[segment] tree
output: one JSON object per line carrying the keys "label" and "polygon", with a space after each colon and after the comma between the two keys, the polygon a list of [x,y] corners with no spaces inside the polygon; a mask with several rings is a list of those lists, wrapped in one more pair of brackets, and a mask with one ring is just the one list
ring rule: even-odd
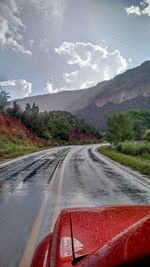
{"label": "tree", "polygon": [[3,91],[1,87],[0,90],[0,112],[4,112],[5,109],[8,103],[8,99],[10,98],[9,93],[4,90]]}
{"label": "tree", "polygon": [[[32,106],[28,103],[27,103],[24,111],[22,117],[22,121],[24,124],[38,135],[41,137],[43,137],[42,133],[43,129],[43,123],[44,125],[42,118],[41,119],[41,114],[39,113],[39,109],[38,104],[37,106],[34,102],[32,105]],[[45,128],[44,129],[45,131]]]}
{"label": "tree", "polygon": [[150,129],[147,129],[144,134],[143,139],[150,142]]}
{"label": "tree", "polygon": [[25,112],[29,115],[31,114],[31,107],[29,103],[27,103],[25,108]]}
{"label": "tree", "polygon": [[63,140],[68,141],[69,139],[69,131],[71,126],[70,125],[70,124],[66,118],[64,117],[58,116],[60,117],[54,117],[49,119],[48,125],[48,129],[50,130],[52,137],[58,140]]}
{"label": "tree", "polygon": [[108,118],[107,122],[108,126],[108,130],[107,135],[108,140],[114,143],[118,143],[123,141],[130,140],[134,138],[134,135],[133,124],[129,115],[125,113],[117,113],[110,117]]}
{"label": "tree", "polygon": [[33,102],[31,109],[30,120],[30,126],[33,131],[38,132],[38,131],[40,128],[39,112],[39,108],[38,105],[37,105]]}
{"label": "tree", "polygon": [[150,110],[138,109],[132,109],[134,110],[130,110],[126,112],[130,117],[133,123],[133,127],[135,132],[135,139],[138,140],[142,140],[143,138],[144,132],[145,134],[146,129],[150,129]]}
{"label": "tree", "polygon": [[7,113],[13,117],[20,120],[23,112],[22,111],[21,107],[20,106],[17,102],[18,101],[14,101],[13,104],[13,106],[7,109]]}

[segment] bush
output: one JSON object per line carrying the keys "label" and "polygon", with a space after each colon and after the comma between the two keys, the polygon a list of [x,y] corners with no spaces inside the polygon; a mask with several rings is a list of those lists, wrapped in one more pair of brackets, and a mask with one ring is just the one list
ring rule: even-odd
{"label": "bush", "polygon": [[107,123],[108,124],[107,139],[111,142],[115,144],[128,140],[132,140],[134,138],[134,134],[133,125],[132,121],[129,115],[126,113],[120,112],[122,113],[117,113],[113,115],[114,116],[108,118]]}
{"label": "bush", "polygon": [[23,131],[21,130],[15,130],[13,131],[17,139],[17,140],[24,141],[25,141],[25,135]]}
{"label": "bush", "polygon": [[71,126],[67,119],[68,118],[66,118],[62,116],[57,116],[59,117],[50,118],[48,124],[48,129],[50,130],[52,137],[58,141],[68,141],[69,139],[69,133]]}
{"label": "bush", "polygon": [[150,176],[150,165],[148,160],[142,157],[136,157],[129,155],[124,154],[114,150],[109,147],[100,147],[98,150],[99,152],[103,154],[120,163],[130,167],[135,170],[138,171],[143,174],[146,175]]}
{"label": "bush", "polygon": [[147,129],[144,134],[143,139],[149,142],[150,142],[150,129]]}
{"label": "bush", "polygon": [[117,151],[121,151],[122,148],[122,144],[120,143],[116,145],[115,148]]}
{"label": "bush", "polygon": [[115,147],[116,150],[129,155],[134,156],[142,156],[146,154],[150,154],[150,143],[142,141],[135,141],[131,142],[124,142],[117,145]]}
{"label": "bush", "polygon": [[[8,137],[0,135],[0,160],[4,158],[8,158],[18,156],[27,154],[32,152],[37,151],[40,149],[40,146],[35,145],[25,142],[21,140],[21,142],[19,139],[19,141],[12,137]],[[41,147],[42,149],[42,146]]]}
{"label": "bush", "polygon": [[5,111],[5,109],[8,103],[8,99],[10,98],[9,93],[5,92],[7,91],[2,90],[1,86],[0,89],[0,113],[6,112]]}

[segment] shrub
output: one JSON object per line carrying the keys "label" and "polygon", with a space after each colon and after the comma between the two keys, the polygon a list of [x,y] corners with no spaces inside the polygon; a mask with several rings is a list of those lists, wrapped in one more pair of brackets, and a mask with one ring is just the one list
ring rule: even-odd
{"label": "shrub", "polygon": [[19,131],[18,129],[16,132],[15,130],[15,134],[17,138],[18,139],[22,141],[26,140],[25,139],[25,135],[23,131],[21,130]]}
{"label": "shrub", "polygon": [[107,139],[111,142],[115,144],[128,140],[132,140],[134,137],[133,123],[132,122],[129,115],[126,113],[120,112],[122,113],[117,113],[113,115],[114,116],[108,118],[107,123],[108,124]]}
{"label": "shrub", "polygon": [[144,134],[143,139],[149,142],[150,142],[150,129],[147,129]]}
{"label": "shrub", "polygon": [[129,155],[136,156],[142,156],[146,154],[149,155],[150,153],[150,143],[142,141],[134,141],[132,142],[124,142],[117,145],[115,147],[116,150]]}

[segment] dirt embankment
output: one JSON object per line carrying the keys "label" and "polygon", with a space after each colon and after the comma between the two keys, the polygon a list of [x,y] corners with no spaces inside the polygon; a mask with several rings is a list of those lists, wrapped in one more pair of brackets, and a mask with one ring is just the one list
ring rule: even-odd
{"label": "dirt embankment", "polygon": [[0,136],[3,136],[11,139],[12,138],[17,141],[17,140],[21,140],[25,143],[35,145],[45,145],[45,141],[43,140],[33,133],[19,121],[16,119],[9,117],[10,116],[0,114]]}
{"label": "dirt embankment", "polygon": [[77,129],[72,128],[70,131],[69,136],[69,141],[75,142],[73,141],[78,141],[89,142],[87,141],[91,142],[95,142],[98,141],[96,137],[97,136],[95,136],[91,134],[85,134],[81,132],[76,130]]}

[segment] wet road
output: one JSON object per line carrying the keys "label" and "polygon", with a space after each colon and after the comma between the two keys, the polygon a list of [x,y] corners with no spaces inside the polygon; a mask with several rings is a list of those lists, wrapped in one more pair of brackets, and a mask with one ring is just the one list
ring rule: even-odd
{"label": "wet road", "polygon": [[106,204],[127,203],[133,204],[140,203],[150,204],[150,182],[134,172],[114,162],[99,154],[95,150],[96,146],[76,146],[55,148],[32,154],[32,155],[23,157],[18,160],[14,160],[0,165],[0,267],[29,267],[35,247],[38,241],[48,232],[53,229],[54,224],[60,210],[65,207],[94,206],[98,206]]}

